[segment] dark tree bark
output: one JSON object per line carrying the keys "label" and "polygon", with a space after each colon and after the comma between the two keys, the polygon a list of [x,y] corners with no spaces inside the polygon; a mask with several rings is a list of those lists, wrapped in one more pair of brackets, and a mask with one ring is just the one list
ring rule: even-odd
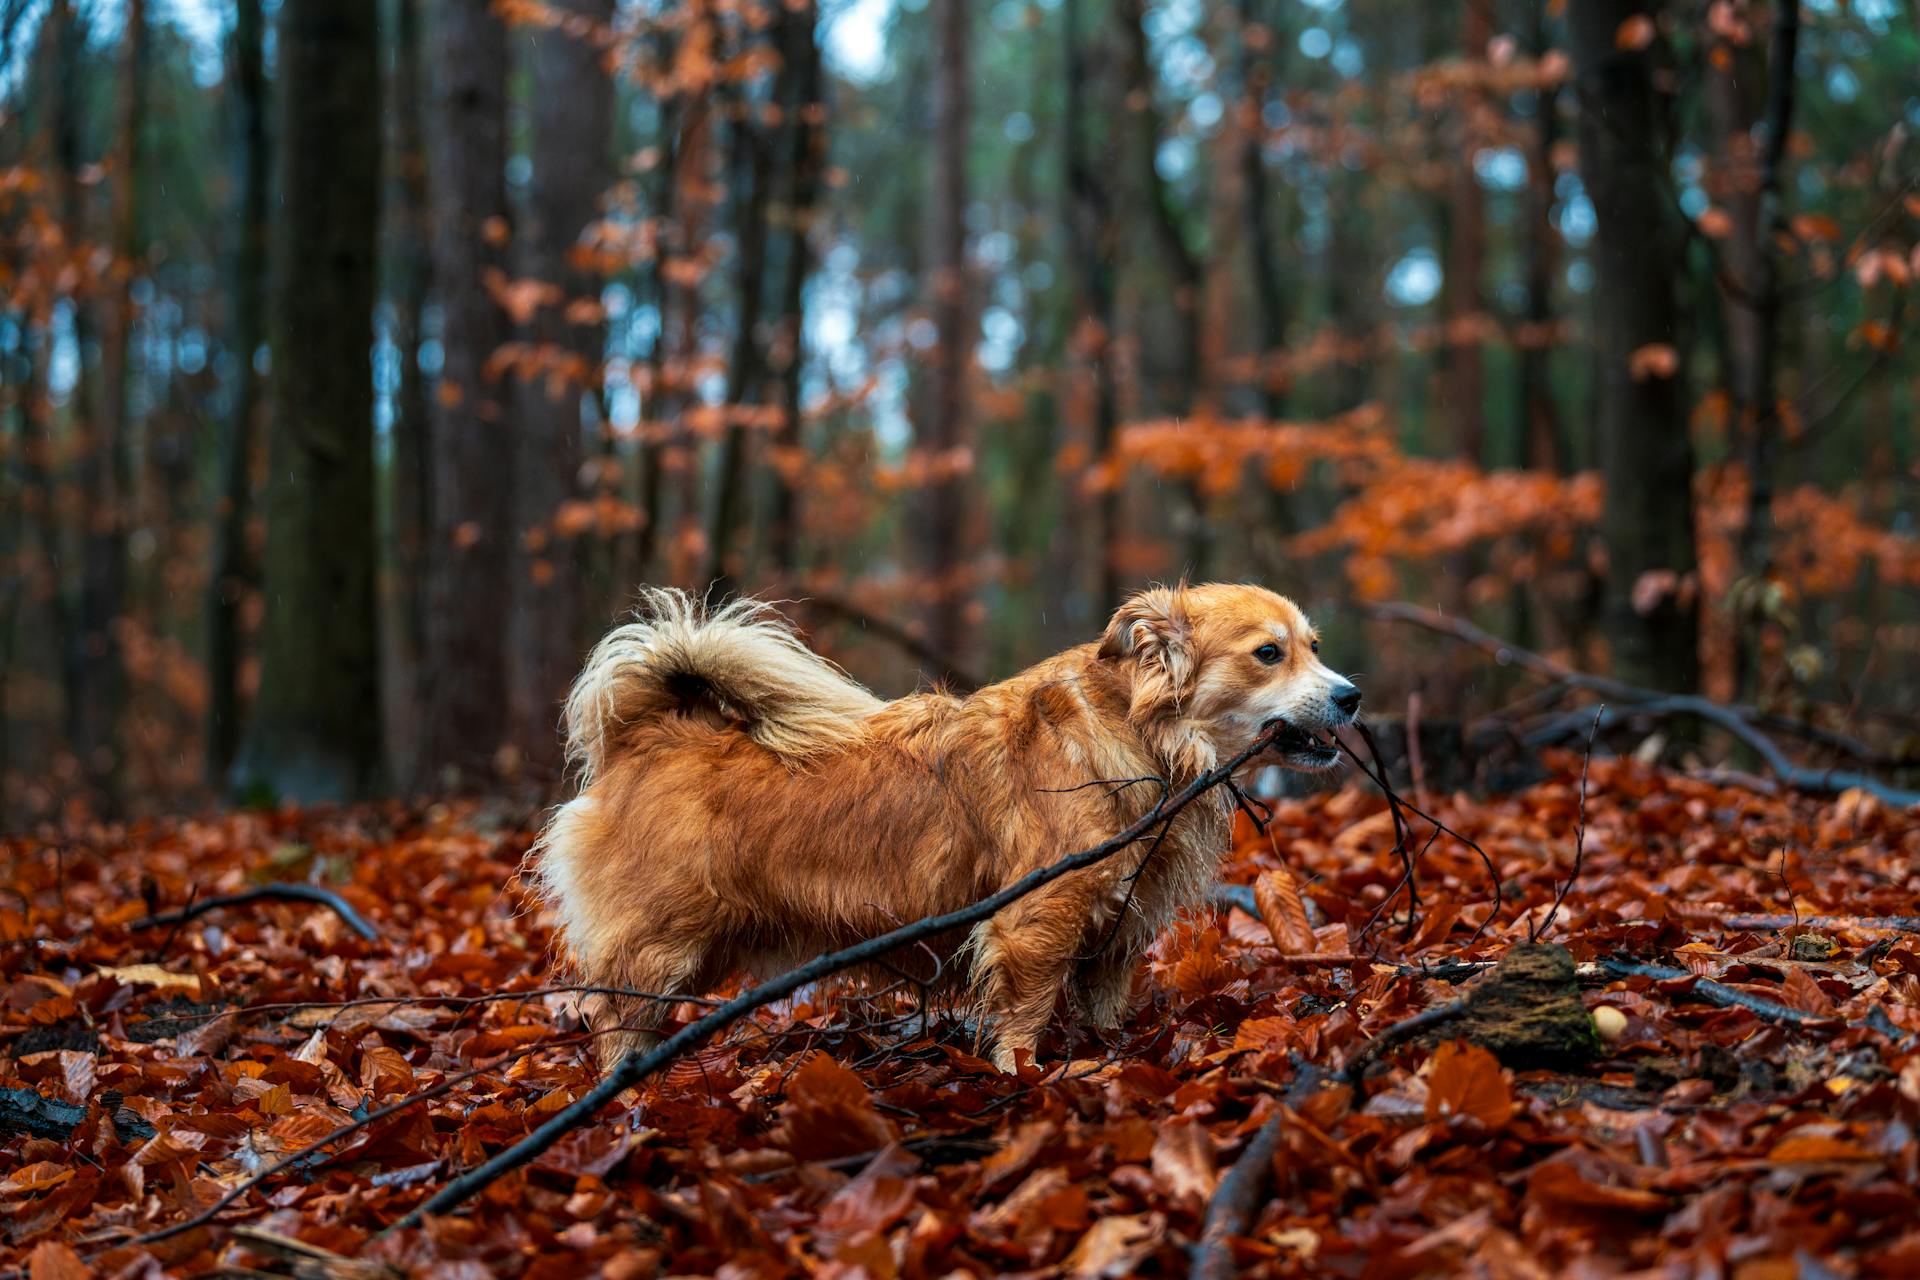
{"label": "dark tree bark", "polygon": [[[1088,52],[1082,37],[1080,22],[1082,0],[1063,0],[1065,107],[1062,125],[1065,152],[1067,217],[1080,323],[1074,342],[1082,351],[1093,385],[1090,459],[1097,466],[1113,449],[1119,414],[1112,353],[1116,329],[1117,232],[1110,191],[1100,175],[1102,167],[1090,153],[1088,132],[1094,114],[1088,107]],[[1114,556],[1119,536],[1121,492],[1118,484],[1107,484],[1091,499],[1091,529],[1076,542],[1091,542],[1094,564],[1095,614],[1117,606],[1123,586]]]}
{"label": "dark tree bark", "polygon": [[[784,68],[791,72],[792,95],[785,100],[788,153],[785,162],[788,182],[783,260],[778,297],[780,328],[772,362],[779,381],[781,420],[774,436],[775,453],[797,461],[802,447],[802,374],[804,363],[804,290],[811,268],[810,235],[826,158],[821,54],[818,41],[818,13],[811,0],[782,7],[779,28]],[[800,568],[799,529],[795,487],[784,471],[776,470],[767,541],[772,563],[783,578],[790,578]]]}
{"label": "dark tree bark", "polygon": [[422,118],[426,106],[420,0],[394,0],[392,54],[387,84],[389,102],[383,221],[383,271],[388,301],[389,336],[397,354],[391,433],[391,460],[386,501],[389,575],[383,597],[388,661],[385,665],[389,762],[395,779],[416,778],[425,695],[423,660],[426,620],[426,553],[431,527],[431,495],[428,471],[430,417],[427,380],[419,362],[425,305],[431,286],[426,165]]}
{"label": "dark tree bark", "polygon": [[[1750,583],[1758,583],[1772,572],[1773,502],[1780,431],[1776,369],[1782,302],[1775,241],[1785,230],[1782,169],[1795,109],[1795,69],[1800,23],[1799,0],[1775,0],[1778,7],[1771,40],[1766,119],[1759,169],[1760,182],[1753,229],[1752,272],[1745,285],[1752,311],[1752,350],[1738,400],[1744,405],[1745,457],[1749,486],[1746,516],[1739,542],[1740,569]],[[1740,681],[1743,693],[1750,692],[1757,674],[1758,618],[1740,637]]]}
{"label": "dark tree bark", "polygon": [[[1456,153],[1447,218],[1446,308],[1448,325],[1444,384],[1455,431],[1455,454],[1478,465],[1486,465],[1483,351],[1475,330],[1484,318],[1485,204],[1474,163],[1478,137],[1474,115],[1481,95],[1474,89],[1463,90],[1455,110],[1454,146]],[[1492,32],[1490,0],[1466,0],[1462,8],[1459,54],[1469,63],[1484,62]]]}
{"label": "dark tree bark", "polygon": [[1599,401],[1596,431],[1606,494],[1602,525],[1609,563],[1603,612],[1616,673],[1626,681],[1677,691],[1692,690],[1698,675],[1696,563],[1692,498],[1693,460],[1677,367],[1679,237],[1664,182],[1670,124],[1668,103],[1653,83],[1657,41],[1638,47],[1616,38],[1624,22],[1649,13],[1645,0],[1572,0],[1570,24],[1580,110],[1579,141],[1582,177],[1597,214],[1594,260],[1595,337]]}
{"label": "dark tree bark", "polygon": [[1284,414],[1285,385],[1267,372],[1268,365],[1284,352],[1287,311],[1279,261],[1271,231],[1271,195],[1265,159],[1266,130],[1263,113],[1269,84],[1269,65],[1257,56],[1255,30],[1272,39],[1260,21],[1259,0],[1240,0],[1240,84],[1246,118],[1239,159],[1249,225],[1247,234],[1261,347],[1256,367],[1260,372],[1260,391],[1266,416],[1276,420]]}
{"label": "dark tree bark", "polygon": [[[739,417],[763,401],[767,356],[760,331],[767,262],[767,208],[772,177],[772,140],[761,127],[750,87],[742,86],[735,95],[729,121],[730,216],[735,239],[735,334],[728,369],[725,403],[730,419],[722,433],[718,485],[708,543],[707,579],[716,598],[725,598],[739,590],[740,531],[746,517],[750,433]],[[780,103],[789,96],[790,67],[783,66],[773,100]]]}
{"label": "dark tree bark", "polygon": [[229,82],[234,125],[235,225],[228,292],[231,300],[227,345],[236,363],[237,384],[220,445],[220,495],[216,513],[214,563],[209,588],[207,778],[215,787],[223,787],[239,746],[242,724],[240,610],[247,592],[258,586],[258,570],[248,547],[247,530],[252,514],[252,478],[259,423],[261,382],[255,359],[265,336],[265,286],[268,273],[267,229],[269,189],[266,80],[264,62],[265,25],[260,0],[237,0],[229,54]]}
{"label": "dark tree bark", "polygon": [[965,210],[969,194],[967,157],[971,112],[971,17],[969,0],[934,0],[930,10],[934,26],[933,131],[925,225],[929,302],[937,336],[928,357],[920,447],[937,472],[925,491],[920,524],[921,559],[931,597],[925,616],[930,647],[964,665],[969,653],[966,611],[969,598],[968,477],[953,464],[970,443],[969,371],[974,349],[974,319],[966,268]]}
{"label": "dark tree bark", "polygon": [[77,480],[84,512],[80,597],[70,683],[70,740],[92,787],[109,807],[117,805],[123,761],[118,729],[126,692],[123,657],[115,629],[126,605],[126,547],[131,485],[128,365],[133,315],[130,280],[139,252],[139,183],[142,158],[141,138],[148,78],[146,0],[129,0],[120,39],[123,64],[118,85],[109,233],[115,264],[102,299],[98,394],[92,423],[83,422]]}
{"label": "dark tree bark", "polygon": [[1157,161],[1164,131],[1154,96],[1154,79],[1145,27],[1145,0],[1123,0],[1116,10],[1127,42],[1127,108],[1138,117],[1134,131],[1135,167],[1147,206],[1145,213],[1171,279],[1177,334],[1172,377],[1161,399],[1164,406],[1176,413],[1192,412],[1204,389],[1202,330],[1205,264],[1190,242],[1172,191],[1159,172]]}
{"label": "dark tree bark", "polygon": [[[1550,85],[1539,90],[1534,106],[1535,129],[1530,153],[1523,251],[1525,288],[1524,337],[1516,363],[1518,375],[1518,418],[1521,434],[1516,465],[1560,474],[1571,469],[1552,392],[1548,329],[1553,319],[1553,286],[1557,241],[1552,219],[1556,174],[1553,154],[1558,138],[1559,89]],[[1538,60],[1550,50],[1543,6],[1532,5],[1530,52]]]}
{"label": "dark tree bark", "polygon": [[423,660],[425,691],[422,739],[414,783],[424,789],[465,789],[491,780],[511,743],[507,617],[512,598],[515,439],[497,381],[487,375],[486,364],[510,334],[505,314],[484,288],[488,273],[500,271],[508,232],[505,191],[507,38],[502,22],[484,0],[442,0],[427,12],[430,97],[426,130],[432,235],[429,255],[441,314],[443,363],[430,417],[428,476],[432,500]]}
{"label": "dark tree bark", "polygon": [[[1126,44],[1126,108],[1138,117],[1133,126],[1134,164],[1152,233],[1170,277],[1176,334],[1171,374],[1158,397],[1162,410],[1178,415],[1198,414],[1210,408],[1211,388],[1205,358],[1203,327],[1207,264],[1191,242],[1170,184],[1160,174],[1157,161],[1164,130],[1155,97],[1155,76],[1147,37],[1145,0],[1123,0],[1115,9]],[[1186,546],[1182,575],[1205,579],[1210,574],[1215,526],[1207,511],[1196,480],[1181,487],[1182,503],[1175,520]]]}
{"label": "dark tree bark", "polygon": [[236,786],[306,803],[367,795],[381,784],[383,771],[375,578],[377,549],[371,356],[380,181],[380,85],[376,0],[283,0],[277,49],[277,188],[280,212],[270,224],[271,279],[268,306],[272,350],[265,576],[267,606],[261,638],[262,686],[236,769]]}
{"label": "dark tree bark", "polygon": [[563,300],[534,314],[525,337],[585,372],[524,381],[518,388],[517,459],[514,489],[519,560],[513,579],[514,605],[510,635],[517,738],[535,772],[557,776],[563,763],[558,724],[560,705],[579,666],[580,558],[572,541],[555,538],[552,519],[561,504],[576,495],[588,416],[598,426],[597,372],[602,359],[602,329],[598,320],[568,319],[567,303],[598,298],[600,280],[578,260],[581,231],[597,217],[599,200],[611,183],[613,89],[596,35],[607,32],[613,16],[612,0],[560,0],[555,10],[587,19],[594,34],[583,38],[563,30],[535,29],[529,35],[532,180],[516,245],[522,277],[559,286]]}

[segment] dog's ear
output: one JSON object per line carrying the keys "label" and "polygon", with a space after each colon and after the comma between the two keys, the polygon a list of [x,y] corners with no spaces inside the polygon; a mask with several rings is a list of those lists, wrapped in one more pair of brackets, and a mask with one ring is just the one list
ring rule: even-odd
{"label": "dog's ear", "polygon": [[1143,676],[1149,673],[1154,677],[1136,685],[1136,709],[1142,703],[1142,693],[1176,702],[1182,699],[1193,674],[1194,653],[1185,583],[1175,587],[1154,587],[1130,597],[1112,616],[1101,643],[1100,657],[1112,660],[1134,658]]}

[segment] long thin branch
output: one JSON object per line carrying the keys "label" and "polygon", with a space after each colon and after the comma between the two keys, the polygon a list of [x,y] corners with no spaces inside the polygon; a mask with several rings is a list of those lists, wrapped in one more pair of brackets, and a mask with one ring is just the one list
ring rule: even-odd
{"label": "long thin branch", "polygon": [[155,913],[132,921],[124,927],[135,931],[181,924],[217,909],[265,900],[310,902],[329,907],[349,927],[367,941],[376,941],[380,936],[379,931],[337,892],[320,886],[285,882],[275,882],[238,892],[200,900],[178,909]]}
{"label": "long thin branch", "polygon": [[[1904,808],[1920,805],[1920,792],[1896,787],[1859,771],[1805,767],[1790,760],[1777,744],[1732,707],[1689,694],[1654,699],[1631,707],[1603,709],[1597,719],[1602,728],[1636,716],[1691,716],[1716,724],[1756,752],[1781,783],[1804,791],[1832,793],[1858,788],[1895,807]],[[1528,736],[1528,745],[1541,745],[1562,735],[1561,722],[1557,722]]]}
{"label": "long thin branch", "polygon": [[647,1053],[629,1053],[601,1082],[522,1139],[452,1181],[386,1231],[415,1227],[425,1215],[449,1213],[508,1172],[526,1165],[570,1132],[591,1122],[606,1105],[669,1062],[702,1045],[748,1013],[789,996],[804,987],[908,945],[985,921],[1007,906],[1072,872],[1090,867],[1141,840],[1272,745],[1277,726],[1270,726],[1239,754],[1203,774],[1109,839],[1031,872],[1004,889],[956,910],[919,920],[855,945],[827,953],[756,986],[685,1027]]}
{"label": "long thin branch", "polygon": [[[1610,701],[1635,704],[1665,700],[1670,696],[1663,692],[1576,670],[1487,632],[1469,621],[1403,602],[1389,602],[1369,606],[1368,613],[1372,618],[1417,626],[1476,647],[1493,656],[1501,665],[1510,665],[1547,680],[1594,693]],[[1742,704],[1725,704],[1693,699],[1759,728],[1786,733],[1841,752],[1867,763],[1899,764],[1880,756],[1858,740],[1800,719],[1782,716]]]}

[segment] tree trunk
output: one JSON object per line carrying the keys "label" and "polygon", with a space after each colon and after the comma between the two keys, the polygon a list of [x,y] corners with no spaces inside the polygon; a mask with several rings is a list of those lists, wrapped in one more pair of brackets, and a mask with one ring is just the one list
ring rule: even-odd
{"label": "tree trunk", "polygon": [[382,595],[388,659],[384,667],[389,765],[396,780],[416,778],[425,701],[426,557],[432,521],[428,444],[431,424],[426,376],[419,363],[425,305],[431,287],[426,159],[421,119],[426,107],[420,0],[394,0],[392,54],[387,90],[389,102],[383,221],[383,269],[388,300],[389,336],[396,352],[386,517],[388,580]]}
{"label": "tree trunk", "polygon": [[[723,432],[716,499],[708,543],[707,579],[715,598],[724,599],[739,590],[741,549],[737,544],[746,513],[750,432],[740,418],[763,400],[766,355],[759,332],[766,272],[767,206],[772,170],[772,141],[762,132],[749,86],[739,86],[730,123],[729,159],[732,221],[735,244],[735,334],[728,370],[725,403],[728,416]],[[783,65],[773,101],[785,101],[791,70]]]}
{"label": "tree trunk", "polygon": [[[1285,295],[1270,220],[1271,197],[1265,158],[1266,130],[1264,112],[1270,72],[1268,63],[1255,55],[1270,45],[1271,35],[1260,21],[1258,0],[1240,0],[1240,77],[1245,119],[1239,159],[1245,199],[1253,290],[1259,326],[1260,350],[1255,364],[1265,413],[1270,420],[1283,417],[1286,386],[1276,371],[1268,370],[1284,353],[1286,318]],[[1275,494],[1276,500],[1284,504],[1284,495]]]}
{"label": "tree trunk", "polygon": [[110,212],[113,265],[103,297],[97,409],[93,422],[83,424],[77,479],[85,520],[81,543],[82,575],[71,689],[71,741],[91,786],[106,805],[117,807],[123,761],[118,728],[125,697],[125,669],[116,627],[125,611],[128,508],[132,498],[128,406],[128,364],[133,318],[130,279],[139,251],[138,185],[142,160],[141,140],[148,75],[146,0],[128,0],[120,41],[123,59],[118,98]]}
{"label": "tree trunk", "polygon": [[[1739,542],[1739,571],[1755,587],[1772,573],[1773,501],[1780,430],[1776,368],[1782,297],[1774,242],[1786,233],[1781,173],[1795,109],[1795,72],[1800,20],[1798,0],[1776,0],[1778,8],[1771,41],[1766,129],[1760,160],[1760,180],[1753,232],[1753,274],[1745,283],[1753,313],[1753,350],[1741,396],[1746,421],[1745,458],[1749,487],[1746,516]],[[1757,680],[1759,629],[1767,620],[1757,613],[1738,638],[1740,695],[1750,697]]]}
{"label": "tree trunk", "polygon": [[[1070,235],[1079,322],[1072,343],[1082,351],[1093,386],[1090,474],[1097,475],[1114,448],[1119,415],[1113,354],[1117,322],[1116,295],[1117,232],[1109,190],[1099,175],[1104,166],[1095,163],[1087,147],[1087,129],[1096,114],[1087,108],[1088,60],[1080,30],[1081,0],[1064,0],[1065,104],[1063,127],[1068,208],[1065,223]],[[1115,557],[1120,531],[1121,482],[1110,477],[1092,497],[1090,540],[1095,565],[1093,615],[1080,621],[1088,624],[1117,606],[1123,585]]]}
{"label": "tree trunk", "polygon": [[[1454,148],[1456,153],[1448,215],[1448,260],[1445,275],[1447,294],[1447,339],[1444,347],[1446,396],[1454,428],[1455,455],[1477,465],[1486,466],[1483,351],[1477,334],[1486,313],[1482,284],[1485,256],[1484,200],[1474,164],[1479,138],[1475,114],[1480,102],[1478,91],[1463,89],[1455,108]],[[1466,0],[1461,12],[1460,53],[1468,64],[1484,63],[1491,34],[1490,0]]]}
{"label": "tree trunk", "polygon": [[[1138,179],[1141,183],[1152,231],[1171,279],[1176,334],[1172,373],[1157,399],[1164,410],[1178,416],[1198,415],[1210,409],[1210,380],[1205,366],[1204,335],[1206,264],[1189,241],[1173,191],[1161,175],[1157,163],[1163,130],[1154,92],[1155,81],[1147,35],[1145,0],[1124,0],[1116,9],[1128,49],[1126,107],[1138,116],[1133,133]],[[1182,502],[1176,518],[1180,533],[1184,534],[1186,553],[1182,576],[1207,577],[1212,557],[1213,529],[1196,479],[1181,485]]]}
{"label": "tree trunk", "polygon": [[428,12],[428,66],[431,85],[426,134],[432,232],[430,258],[441,315],[443,364],[431,411],[428,469],[433,519],[427,549],[427,596],[423,658],[425,689],[424,723],[415,783],[423,789],[458,790],[484,785],[512,760],[507,636],[512,592],[515,439],[497,385],[484,366],[509,335],[505,316],[484,287],[490,272],[499,272],[508,238],[505,185],[507,38],[501,20],[483,0],[442,0]]}
{"label": "tree trunk", "polygon": [[256,358],[264,337],[264,304],[267,273],[268,194],[267,91],[264,63],[265,26],[260,0],[237,0],[230,50],[230,92],[235,125],[234,164],[236,182],[235,249],[231,260],[229,349],[235,360],[237,383],[220,445],[220,496],[216,512],[214,565],[209,586],[207,777],[212,786],[223,788],[239,745],[242,725],[240,611],[247,593],[258,586],[258,572],[247,542],[252,511],[252,480],[261,394]]}
{"label": "tree trunk", "polygon": [[1579,135],[1581,174],[1597,214],[1594,299],[1599,406],[1596,426],[1606,497],[1601,524],[1609,563],[1603,612],[1616,675],[1629,682],[1678,691],[1690,691],[1698,681],[1697,584],[1692,495],[1693,461],[1678,369],[1676,271],[1680,247],[1663,180],[1670,126],[1668,103],[1654,85],[1653,62],[1658,42],[1638,48],[1615,37],[1625,21],[1648,16],[1646,0],[1573,0],[1569,17],[1580,105]]}
{"label": "tree trunk", "polygon": [[[1540,88],[1535,99],[1535,129],[1529,165],[1524,241],[1525,321],[1517,360],[1519,441],[1515,465],[1555,473],[1572,471],[1552,393],[1549,330],[1553,317],[1553,279],[1556,262],[1556,234],[1552,222],[1556,175],[1553,153],[1558,137],[1559,89],[1555,85]],[[1538,60],[1550,50],[1543,6],[1532,6],[1531,54]]]}
{"label": "tree trunk", "polygon": [[826,159],[821,56],[817,33],[818,14],[811,0],[782,7],[780,24],[784,66],[791,71],[792,95],[786,102],[788,192],[784,259],[779,294],[781,332],[775,346],[775,364],[780,383],[781,419],[774,438],[777,465],[767,543],[774,566],[783,579],[791,579],[800,567],[798,505],[792,479],[803,457],[801,390],[805,348],[804,290],[811,264],[810,234]]}
{"label": "tree trunk", "polygon": [[[567,304],[598,299],[599,277],[577,264],[575,250],[611,180],[613,88],[596,39],[538,27],[530,33],[532,179],[517,245],[520,276],[560,286],[562,301],[537,311],[528,325],[527,340],[563,358],[562,368],[583,371],[524,381],[518,389],[518,459],[515,478],[519,563],[513,576],[512,661],[517,739],[525,745],[529,765],[539,774],[557,776],[563,764],[557,723],[568,686],[579,667],[580,559],[574,540],[555,537],[554,515],[562,503],[576,496],[587,420],[598,426],[598,375],[604,345],[599,320],[569,320]],[[595,36],[606,31],[613,18],[613,0],[560,0],[555,11],[587,19]]]}
{"label": "tree trunk", "polygon": [[364,796],[382,784],[376,576],[377,551],[371,352],[380,187],[380,84],[376,0],[282,0],[278,48],[278,214],[270,225],[271,280],[268,307],[272,349],[265,575],[267,606],[261,638],[262,686],[235,772],[238,787],[304,803]]}
{"label": "tree trunk", "polygon": [[969,469],[962,462],[970,445],[971,425],[968,380],[974,345],[974,321],[967,276],[965,211],[970,192],[966,165],[971,117],[971,18],[969,0],[935,0],[931,6],[935,55],[930,187],[925,215],[926,267],[936,339],[928,358],[920,450],[935,470],[924,497],[920,536],[925,583],[931,595],[926,613],[927,639],[932,649],[964,667],[968,656],[967,606],[971,595],[968,528]]}

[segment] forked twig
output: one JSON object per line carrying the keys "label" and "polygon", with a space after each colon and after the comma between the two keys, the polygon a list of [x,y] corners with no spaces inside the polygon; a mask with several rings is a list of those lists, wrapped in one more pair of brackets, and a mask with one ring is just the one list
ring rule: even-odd
{"label": "forked twig", "polygon": [[1605,709],[1603,703],[1595,717],[1587,739],[1579,792],[1579,808],[1574,861],[1566,881],[1558,888],[1549,912],[1537,929],[1529,924],[1529,942],[1536,942],[1549,931],[1562,904],[1581,874],[1584,858],[1584,844],[1587,827],[1588,780],[1594,743]]}

